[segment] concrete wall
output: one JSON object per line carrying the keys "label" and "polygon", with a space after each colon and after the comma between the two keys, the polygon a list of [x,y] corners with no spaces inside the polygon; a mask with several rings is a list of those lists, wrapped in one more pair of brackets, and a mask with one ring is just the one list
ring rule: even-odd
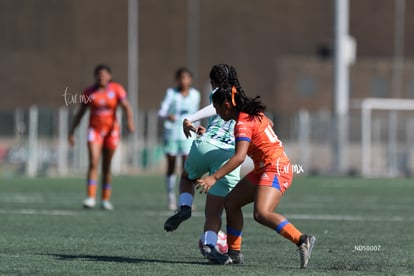
{"label": "concrete wall", "polygon": [[[110,0],[0,0],[0,69],[1,95],[0,108],[12,108],[33,104],[58,106],[64,104],[62,95],[67,85],[72,93],[78,93],[93,81],[92,70],[97,63],[106,63],[112,66],[115,80],[127,85],[127,0],[118,1]],[[208,80],[208,71],[214,63],[230,63],[238,68],[241,81],[250,95],[261,94],[271,110],[280,108],[280,97],[288,93],[278,81],[288,76],[290,72],[281,72],[283,57],[290,56],[314,57],[318,46],[333,41],[333,0],[327,0],[200,0],[200,37],[199,62],[196,86],[203,90]],[[139,103],[142,109],[157,108],[166,88],[173,84],[173,72],[178,67],[187,64],[187,0],[139,0],[140,51],[139,56]],[[351,17],[350,32],[357,40],[359,57],[382,58],[391,57],[393,46],[393,0],[351,0]],[[414,32],[414,2],[407,1],[405,56],[414,57],[414,36],[408,35]],[[327,92],[323,97],[323,106],[331,103],[329,70],[326,66],[326,82],[322,85]],[[318,108],[305,99],[302,105]]]}

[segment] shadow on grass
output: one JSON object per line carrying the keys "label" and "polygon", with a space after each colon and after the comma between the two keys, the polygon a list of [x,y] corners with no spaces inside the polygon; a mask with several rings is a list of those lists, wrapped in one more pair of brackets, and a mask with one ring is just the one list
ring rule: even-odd
{"label": "shadow on grass", "polygon": [[69,260],[82,259],[86,261],[105,262],[129,263],[154,263],[177,264],[183,264],[214,265],[206,261],[183,261],[167,260],[155,259],[137,258],[133,258],[118,256],[111,256],[95,255],[81,254],[77,255],[71,254],[38,254],[41,255],[52,256],[59,260]]}

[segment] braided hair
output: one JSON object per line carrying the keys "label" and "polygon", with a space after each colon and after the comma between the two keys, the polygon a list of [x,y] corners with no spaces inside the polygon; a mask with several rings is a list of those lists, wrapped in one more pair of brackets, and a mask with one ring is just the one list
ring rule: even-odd
{"label": "braided hair", "polygon": [[261,114],[266,108],[264,104],[260,100],[259,96],[252,98],[248,97],[239,82],[236,69],[232,66],[225,64],[219,64],[213,66],[210,72],[210,78],[218,88],[216,92],[212,96],[213,102],[220,104],[224,103],[226,101],[230,102],[237,112],[243,112],[248,114],[252,116],[261,116]]}

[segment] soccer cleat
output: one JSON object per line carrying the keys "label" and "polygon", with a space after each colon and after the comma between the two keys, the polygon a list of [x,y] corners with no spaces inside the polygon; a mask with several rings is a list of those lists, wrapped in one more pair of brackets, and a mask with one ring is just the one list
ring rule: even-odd
{"label": "soccer cleat", "polygon": [[233,264],[243,264],[244,262],[244,255],[239,252],[241,251],[237,251],[229,249],[228,253],[227,254],[230,258],[231,259]]}
{"label": "soccer cleat", "polygon": [[301,265],[300,267],[302,268],[306,268],[308,264],[314,244],[316,241],[316,240],[315,236],[311,235],[305,235],[305,239],[302,243],[298,248],[299,253],[300,257]]}
{"label": "soccer cleat", "polygon": [[114,208],[111,202],[107,200],[103,200],[101,203],[101,209],[105,210],[110,211],[114,210]]}
{"label": "soccer cleat", "polygon": [[96,200],[94,198],[90,197],[86,198],[83,202],[83,204],[82,204],[84,208],[90,209],[95,207],[96,203]]}
{"label": "soccer cleat", "polygon": [[190,206],[181,206],[179,210],[172,216],[167,219],[164,225],[164,230],[168,232],[171,232],[177,229],[180,224],[184,221],[190,218],[192,213],[191,208]]}
{"label": "soccer cleat", "polygon": [[206,247],[206,245],[202,245],[201,240],[200,243],[201,247],[199,247],[200,253],[201,253],[203,257],[207,257],[207,253],[206,250],[209,250],[209,247]]}
{"label": "soccer cleat", "polygon": [[215,264],[222,264],[220,265],[232,264],[232,260],[227,254],[223,254],[218,251],[217,251],[215,247],[211,245],[204,245],[202,249],[206,258],[211,262]]}

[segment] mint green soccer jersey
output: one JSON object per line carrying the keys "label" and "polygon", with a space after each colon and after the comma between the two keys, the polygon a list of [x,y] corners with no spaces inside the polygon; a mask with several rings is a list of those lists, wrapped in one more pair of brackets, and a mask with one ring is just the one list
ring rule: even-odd
{"label": "mint green soccer jersey", "polygon": [[199,109],[200,99],[200,95],[199,91],[191,87],[187,96],[183,96],[177,88],[171,88],[167,90],[164,100],[161,104],[161,108],[159,111],[159,117],[165,118],[170,115],[174,115],[175,121],[173,122],[166,119],[164,122],[164,139],[174,141],[183,141],[187,140],[183,132],[182,127],[182,123],[186,116],[195,112]]}
{"label": "mint green soccer jersey", "polygon": [[206,133],[198,139],[204,140],[222,149],[227,150],[234,151],[235,145],[234,132],[235,120],[225,121],[218,115],[209,118],[209,122]]}

